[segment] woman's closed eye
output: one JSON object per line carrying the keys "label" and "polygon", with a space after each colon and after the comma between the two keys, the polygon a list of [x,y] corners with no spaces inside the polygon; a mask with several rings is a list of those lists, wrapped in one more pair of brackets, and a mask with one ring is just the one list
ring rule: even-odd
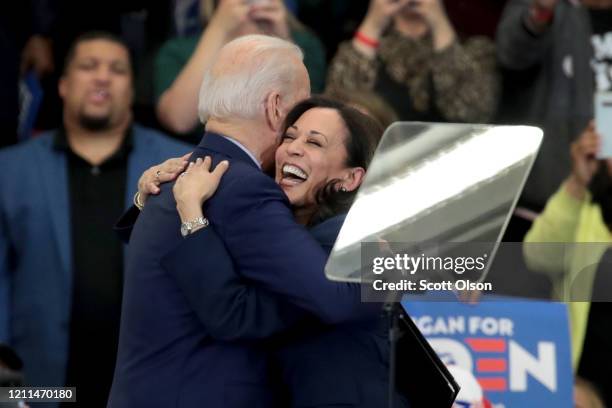
{"label": "woman's closed eye", "polygon": [[295,137],[294,135],[289,133],[285,133],[284,135],[283,133],[281,140],[282,142],[291,141],[295,139]]}

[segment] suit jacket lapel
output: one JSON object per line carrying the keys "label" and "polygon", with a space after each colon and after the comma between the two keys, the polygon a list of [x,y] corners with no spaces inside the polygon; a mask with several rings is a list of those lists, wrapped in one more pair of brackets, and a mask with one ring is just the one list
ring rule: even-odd
{"label": "suit jacket lapel", "polygon": [[40,175],[43,185],[44,195],[49,212],[55,235],[55,241],[60,257],[63,269],[65,282],[70,285],[71,280],[72,262],[71,233],[70,212],[66,157],[64,153],[53,149],[51,139],[49,139],[49,143],[39,147],[37,164],[40,169]]}

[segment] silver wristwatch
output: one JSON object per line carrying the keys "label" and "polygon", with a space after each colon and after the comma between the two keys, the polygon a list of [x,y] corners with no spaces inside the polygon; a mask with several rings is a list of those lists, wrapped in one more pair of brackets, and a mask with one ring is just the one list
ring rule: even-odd
{"label": "silver wristwatch", "polygon": [[208,219],[204,217],[199,217],[193,220],[181,223],[180,230],[182,236],[185,237],[191,234],[196,227],[206,227],[210,224],[209,223]]}

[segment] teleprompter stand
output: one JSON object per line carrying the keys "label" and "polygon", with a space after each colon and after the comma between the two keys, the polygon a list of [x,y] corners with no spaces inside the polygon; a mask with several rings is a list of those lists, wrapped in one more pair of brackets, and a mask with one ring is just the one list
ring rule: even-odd
{"label": "teleprompter stand", "polygon": [[411,408],[450,408],[459,392],[460,387],[455,381],[451,374],[432,348],[399,302],[387,302],[384,307],[389,323],[390,359],[389,370],[389,408],[396,408],[397,396],[399,394],[408,400]]}

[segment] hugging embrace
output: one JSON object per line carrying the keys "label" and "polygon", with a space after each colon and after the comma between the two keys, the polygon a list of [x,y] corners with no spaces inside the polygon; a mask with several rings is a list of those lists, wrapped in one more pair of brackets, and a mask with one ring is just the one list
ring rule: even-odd
{"label": "hugging embrace", "polygon": [[[301,50],[285,40],[253,34],[227,43],[204,75],[199,101],[199,115],[207,130],[187,164],[181,159],[172,159],[143,173],[135,201],[142,210],[131,209],[121,221],[129,240],[118,356],[108,407],[180,407],[205,406],[210,408],[255,407],[382,407],[388,405],[388,342],[386,322],[378,304],[362,303],[359,284],[330,282],[324,276],[325,262],[383,131],[372,118],[348,106],[323,97],[309,97],[310,85]],[[404,398],[396,394],[396,407],[408,406]]]}

